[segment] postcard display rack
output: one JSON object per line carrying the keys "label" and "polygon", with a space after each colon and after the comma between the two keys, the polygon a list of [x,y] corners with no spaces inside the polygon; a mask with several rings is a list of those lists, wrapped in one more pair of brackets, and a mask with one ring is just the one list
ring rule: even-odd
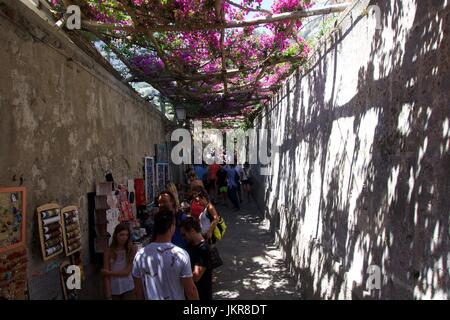
{"label": "postcard display rack", "polygon": [[104,251],[109,245],[113,231],[118,222],[119,211],[117,208],[117,200],[115,196],[113,196],[113,183],[111,182],[96,183],[95,210],[95,226],[96,234],[94,242],[95,253],[103,253]]}
{"label": "postcard display rack", "polygon": [[69,206],[61,209],[64,241],[66,256],[72,255],[74,253],[81,250],[81,236],[80,227],[79,214],[78,210],[76,206]]}
{"label": "postcard display rack", "polygon": [[43,205],[37,208],[39,231],[42,254],[44,261],[52,259],[65,251],[66,256],[73,254],[81,249],[81,238],[79,216],[78,208],[74,206],[69,206],[62,209],[57,203]]}
{"label": "postcard display rack", "polygon": [[40,240],[42,253],[44,261],[46,261],[64,252],[63,231],[61,221],[61,213],[60,208],[58,204],[47,204],[37,208],[38,221]]}

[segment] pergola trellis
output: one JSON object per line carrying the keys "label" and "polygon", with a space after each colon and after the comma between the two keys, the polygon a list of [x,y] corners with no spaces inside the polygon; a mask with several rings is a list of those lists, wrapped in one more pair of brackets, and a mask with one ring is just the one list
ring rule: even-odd
{"label": "pergola trellis", "polygon": [[[228,0],[48,0],[57,19],[67,19],[66,9],[71,5],[79,5],[82,15],[81,29],[93,34],[105,44],[128,69],[131,75],[125,81],[136,82],[147,82],[176,106],[191,106],[190,116],[203,118],[223,115],[239,117],[253,112],[269,101],[285,76],[305,61],[308,51],[306,44],[298,35],[302,18],[342,11],[349,3],[331,5],[320,8],[312,8],[311,0],[274,0],[273,12],[260,8],[261,0],[244,0],[240,3]],[[248,18],[250,13],[259,16]],[[257,29],[263,25],[263,30]]]}

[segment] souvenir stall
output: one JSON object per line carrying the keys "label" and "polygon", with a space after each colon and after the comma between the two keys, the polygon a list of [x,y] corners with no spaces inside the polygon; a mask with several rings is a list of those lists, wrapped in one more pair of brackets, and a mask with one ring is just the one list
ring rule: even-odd
{"label": "souvenir stall", "polygon": [[95,225],[94,252],[102,255],[106,248],[111,244],[115,229],[118,224],[123,223],[128,224],[131,232],[131,239],[136,246],[140,247],[148,243],[150,235],[147,229],[141,226],[141,220],[137,217],[144,215],[141,213],[142,207],[146,204],[144,187],[146,183],[141,179],[125,179],[126,183],[115,186],[113,181],[97,183],[95,197],[95,207],[94,211],[95,217],[94,221]]}

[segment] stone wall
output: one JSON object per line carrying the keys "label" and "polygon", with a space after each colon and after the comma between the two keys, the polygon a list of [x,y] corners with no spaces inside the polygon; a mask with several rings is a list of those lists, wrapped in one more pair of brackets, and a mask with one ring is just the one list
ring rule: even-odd
{"label": "stone wall", "polygon": [[[449,298],[449,267],[450,165],[450,80],[449,1],[422,0],[354,1],[351,8],[342,14],[335,28],[312,56],[307,66],[286,81],[271,106],[257,122],[257,127],[269,128],[280,148],[271,165],[271,176],[259,176],[256,192],[259,205],[263,208],[292,271],[298,278],[298,286],[305,298],[313,299],[362,298],[400,299]],[[373,265],[381,269],[381,289],[367,293],[368,268]],[[371,10],[366,14],[367,5],[378,5],[381,10],[381,28],[377,29],[376,21]]]}
{"label": "stone wall", "polygon": [[[29,271],[30,297],[48,299],[60,297],[57,267],[63,256],[44,263],[41,256],[35,217],[36,206],[55,201],[61,205],[76,205],[80,207],[83,238],[83,250],[85,263],[89,262],[88,235],[87,192],[93,192],[96,181],[104,181],[104,171],[110,168],[116,181],[124,181],[128,178],[143,177],[143,156],[154,154],[154,144],[165,142],[165,119],[163,115],[72,43],[65,34],[53,27],[18,1],[0,1],[0,8],[0,122],[0,187],[17,186],[22,183],[27,189],[27,245],[29,252]],[[87,267],[88,284],[99,288],[100,284],[89,279],[92,269]]]}

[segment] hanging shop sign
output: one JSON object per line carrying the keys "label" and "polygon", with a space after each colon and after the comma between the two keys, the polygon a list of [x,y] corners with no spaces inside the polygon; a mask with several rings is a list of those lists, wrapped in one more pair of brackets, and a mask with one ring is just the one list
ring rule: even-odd
{"label": "hanging shop sign", "polygon": [[135,194],[136,199],[135,202],[137,207],[145,206],[146,205],[145,184],[145,180],[139,178],[134,180]]}
{"label": "hanging shop sign", "polygon": [[122,222],[133,221],[135,218],[133,214],[132,206],[131,205],[128,199],[128,191],[126,185],[122,184],[118,186],[118,197],[120,213],[119,221],[122,223]]}

